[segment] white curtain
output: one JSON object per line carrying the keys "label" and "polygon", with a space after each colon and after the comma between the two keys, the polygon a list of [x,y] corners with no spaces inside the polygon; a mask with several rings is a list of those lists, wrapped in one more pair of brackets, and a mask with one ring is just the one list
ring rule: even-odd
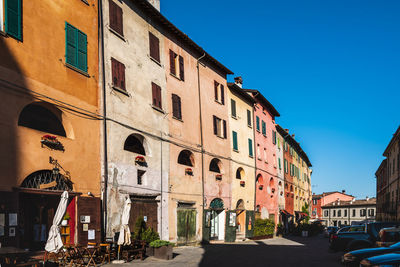
{"label": "white curtain", "polygon": [[61,196],[61,199],[54,217],[53,220],[53,224],[50,229],[49,234],[49,236],[47,242],[45,246],[45,250],[49,252],[58,252],[63,246],[63,244],[60,233],[59,226],[65,214],[68,202],[68,192],[64,191]]}
{"label": "white curtain", "polygon": [[131,244],[131,235],[130,230],[128,225],[129,223],[130,213],[131,205],[131,201],[129,197],[127,197],[127,199],[125,201],[123,210],[122,214],[121,223],[120,232],[118,240],[118,245],[127,245]]}

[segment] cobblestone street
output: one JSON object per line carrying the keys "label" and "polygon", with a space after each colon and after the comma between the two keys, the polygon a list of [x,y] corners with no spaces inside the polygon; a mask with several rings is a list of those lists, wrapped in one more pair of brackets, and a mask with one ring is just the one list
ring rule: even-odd
{"label": "cobblestone street", "polygon": [[[143,261],[137,260],[121,265],[125,266],[205,266],[231,267],[236,266],[277,266],[281,267],[286,266],[322,266],[326,267],[341,266],[340,262],[341,252],[335,253],[328,250],[328,239],[321,236],[307,238],[297,237],[271,239],[256,241],[249,241],[241,243],[223,244],[215,244],[202,247],[178,247],[174,249],[174,259],[169,261],[158,260],[151,257]],[[105,265],[108,266],[118,266],[117,264]]]}

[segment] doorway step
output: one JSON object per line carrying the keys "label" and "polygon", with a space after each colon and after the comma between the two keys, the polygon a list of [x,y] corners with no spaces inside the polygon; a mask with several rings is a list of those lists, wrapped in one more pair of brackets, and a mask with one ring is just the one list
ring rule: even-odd
{"label": "doorway step", "polygon": [[236,241],[234,242],[241,242],[246,240],[246,238],[244,234],[238,234],[237,232],[236,237]]}

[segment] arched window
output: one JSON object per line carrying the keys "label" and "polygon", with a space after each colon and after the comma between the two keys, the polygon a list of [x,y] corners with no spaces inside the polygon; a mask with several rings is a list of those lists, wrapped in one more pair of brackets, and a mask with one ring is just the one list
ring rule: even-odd
{"label": "arched window", "polygon": [[182,150],[179,155],[178,158],[178,164],[180,164],[193,167],[194,165],[194,158],[193,153],[188,150]]}
{"label": "arched window", "polygon": [[269,187],[273,188],[274,186],[274,180],[271,176],[269,183]]}
{"label": "arched window", "polygon": [[260,212],[260,205],[257,205],[256,208],[256,212]]}
{"label": "arched window", "polygon": [[66,137],[66,132],[60,119],[62,112],[58,109],[54,107],[53,110],[59,114],[56,114],[52,111],[43,105],[37,103],[33,103],[24,107],[19,116],[18,125],[44,132],[61,136]]}
{"label": "arched window", "polygon": [[221,161],[219,159],[215,158],[211,160],[209,168],[210,171],[218,173],[221,173]]}
{"label": "arched window", "polygon": [[236,173],[236,177],[237,179],[241,179],[244,178],[244,172],[243,167],[242,169],[241,167],[237,169]]}
{"label": "arched window", "polygon": [[140,154],[145,156],[146,154],[143,144],[143,142],[144,138],[142,136],[134,134],[133,134],[129,136],[128,137],[125,141],[124,146],[124,150],[135,153]]}
{"label": "arched window", "polygon": [[256,179],[256,182],[260,184],[264,183],[263,182],[263,178],[261,174],[259,174]]}
{"label": "arched window", "polygon": [[241,198],[239,201],[238,199],[236,206],[236,210],[245,210],[244,202]]}
{"label": "arched window", "polygon": [[22,188],[27,188],[42,189],[41,186],[46,184],[45,190],[50,190],[73,191],[73,183],[68,178],[63,175],[59,173],[55,174],[52,170],[41,170],[35,172],[31,174],[25,178],[21,185]]}
{"label": "arched window", "polygon": [[290,192],[293,192],[293,185],[291,185],[290,188]]}
{"label": "arched window", "polygon": [[224,208],[224,204],[222,199],[218,198],[216,198],[212,200],[210,204],[210,208],[213,209],[222,209]]}

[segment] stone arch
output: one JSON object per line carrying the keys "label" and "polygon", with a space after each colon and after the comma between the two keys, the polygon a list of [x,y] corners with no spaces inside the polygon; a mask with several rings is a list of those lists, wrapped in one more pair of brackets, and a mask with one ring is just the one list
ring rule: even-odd
{"label": "stone arch", "polygon": [[135,133],[128,136],[124,143],[124,150],[127,151],[134,153],[135,153],[146,156],[145,142],[145,138],[142,135],[138,134]]}
{"label": "stone arch", "polygon": [[223,200],[219,198],[217,198],[213,199],[210,203],[210,209],[224,209],[224,204]]}
{"label": "stone arch", "polygon": [[184,165],[192,167],[194,167],[195,162],[194,159],[194,155],[191,151],[187,150],[183,150],[179,153],[178,158],[178,164]]}
{"label": "stone arch", "polygon": [[236,177],[237,179],[241,179],[244,178],[245,174],[244,169],[240,167],[236,170]]}
{"label": "stone arch", "polygon": [[41,189],[50,190],[73,191],[73,185],[72,181],[63,175],[59,173],[54,173],[53,170],[40,170],[32,173],[25,178],[19,187],[26,188]]}
{"label": "stone arch", "polygon": [[222,163],[219,159],[215,158],[213,158],[210,163],[209,167],[209,171],[215,172],[218,173],[222,173]]}
{"label": "stone arch", "polygon": [[259,184],[263,184],[263,178],[261,174],[258,174],[256,180],[257,183]]}

